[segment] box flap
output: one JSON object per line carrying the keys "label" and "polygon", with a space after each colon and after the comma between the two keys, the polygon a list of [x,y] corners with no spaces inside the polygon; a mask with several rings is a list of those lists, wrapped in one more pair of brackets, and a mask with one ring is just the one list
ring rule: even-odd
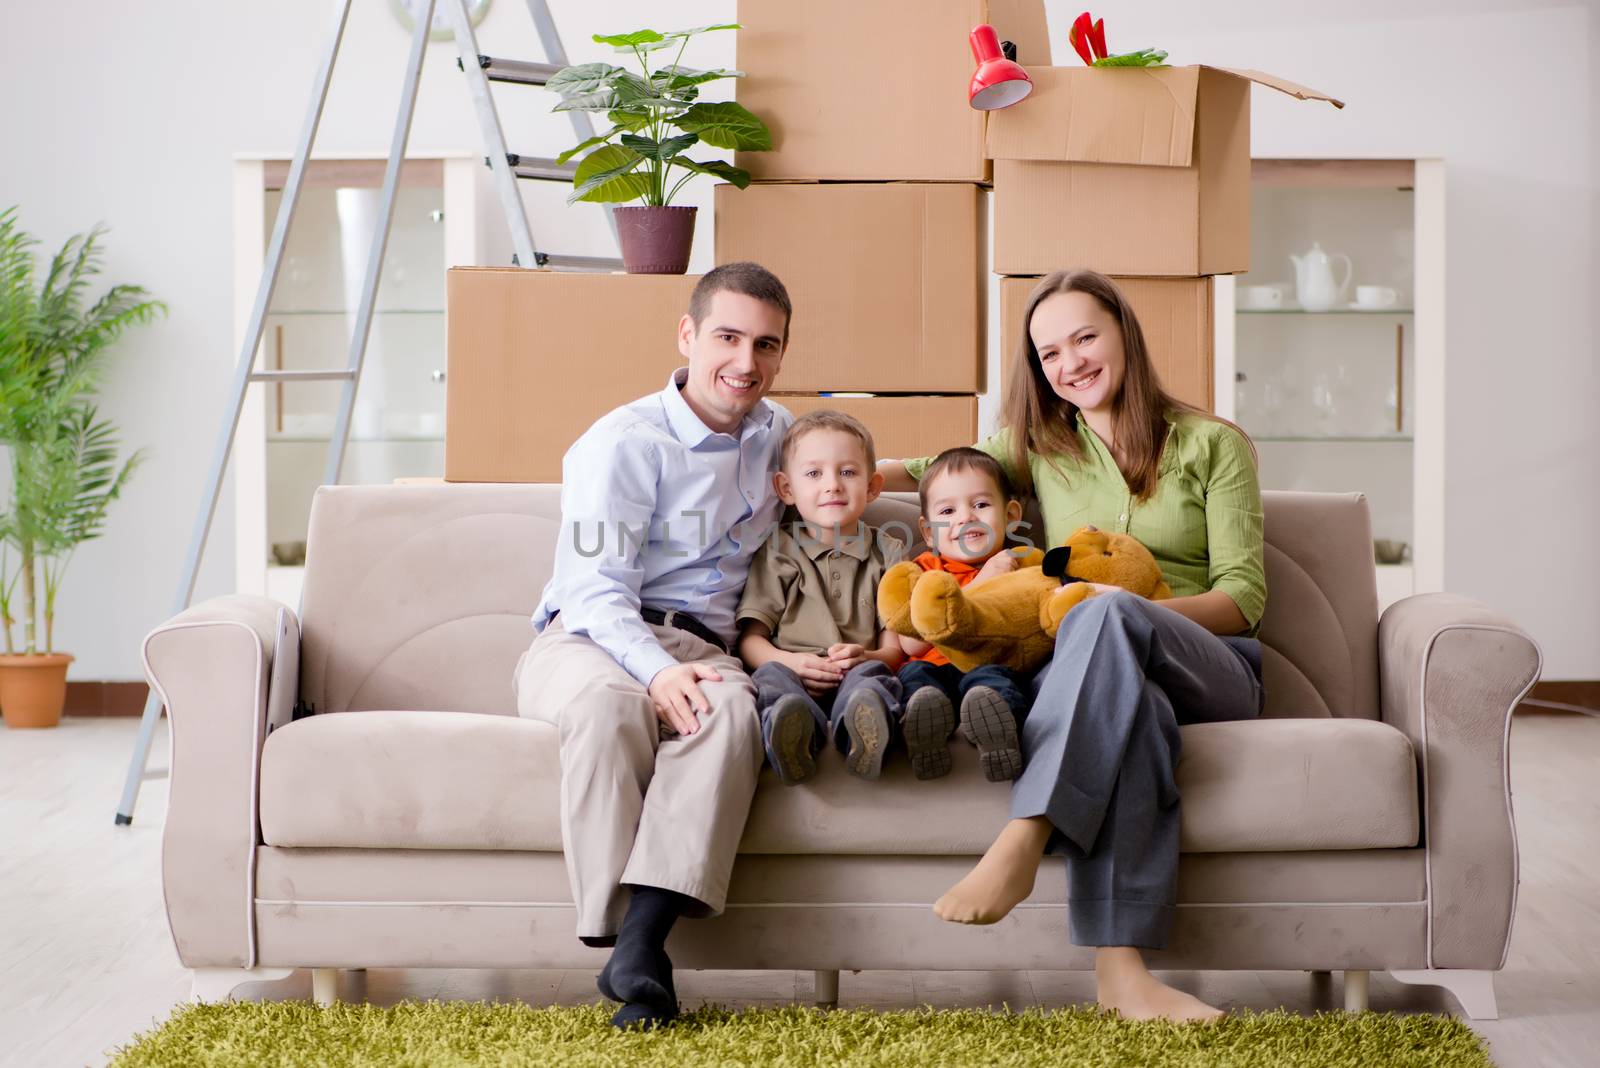
{"label": "box flap", "polygon": [[1151,68],[1088,68],[1027,66],[1035,90],[1021,105],[989,112],[986,140],[991,159],[1050,160],[1185,167],[1192,162],[1199,67],[1194,66]]}
{"label": "box flap", "polygon": [[1212,68],[1282,92],[1301,100],[1320,100],[1328,102],[1340,110],[1345,106],[1343,102],[1328,95],[1268,73],[1251,69],[1240,69],[1215,67]]}

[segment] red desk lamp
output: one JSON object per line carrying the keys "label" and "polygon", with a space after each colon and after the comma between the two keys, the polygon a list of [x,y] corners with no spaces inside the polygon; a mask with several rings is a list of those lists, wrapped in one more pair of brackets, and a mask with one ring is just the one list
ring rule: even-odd
{"label": "red desk lamp", "polygon": [[969,101],[972,107],[979,110],[992,110],[1007,107],[1024,99],[1033,88],[1030,78],[1020,65],[1004,56],[997,33],[991,25],[981,24],[974,27],[969,36],[969,41],[974,58],[978,65],[969,87]]}

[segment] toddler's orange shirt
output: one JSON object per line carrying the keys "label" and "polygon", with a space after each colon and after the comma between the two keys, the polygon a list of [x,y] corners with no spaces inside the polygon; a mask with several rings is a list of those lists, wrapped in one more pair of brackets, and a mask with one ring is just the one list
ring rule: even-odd
{"label": "toddler's orange shirt", "polygon": [[[926,552],[915,558],[915,562],[926,571],[942,571],[954,576],[959,586],[966,587],[977,575],[982,566],[974,567],[959,561],[948,560],[932,552]],[[920,656],[909,657],[908,661],[923,661],[937,666],[951,663],[949,659],[935,647]]]}

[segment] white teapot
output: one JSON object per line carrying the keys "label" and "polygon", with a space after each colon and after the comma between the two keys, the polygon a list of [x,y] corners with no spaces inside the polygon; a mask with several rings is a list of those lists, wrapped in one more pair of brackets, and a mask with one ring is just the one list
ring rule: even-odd
{"label": "white teapot", "polygon": [[[1314,243],[1311,251],[1290,257],[1296,271],[1297,297],[1302,308],[1309,311],[1327,311],[1341,304],[1351,278],[1352,268],[1350,257],[1341,253],[1329,254],[1322,250],[1319,243]],[[1335,283],[1332,265],[1334,259],[1343,259],[1345,268],[1343,280]]]}

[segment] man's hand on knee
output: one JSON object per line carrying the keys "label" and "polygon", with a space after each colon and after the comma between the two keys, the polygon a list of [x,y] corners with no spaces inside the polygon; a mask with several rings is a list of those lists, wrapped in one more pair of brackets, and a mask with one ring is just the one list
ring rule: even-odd
{"label": "man's hand on knee", "polygon": [[710,703],[699,686],[699,681],[721,681],[722,676],[711,664],[700,662],[690,662],[663,669],[655,674],[648,687],[648,693],[653,702],[657,716],[665,724],[684,736],[695,733],[700,729],[695,713],[708,713],[711,709]]}

